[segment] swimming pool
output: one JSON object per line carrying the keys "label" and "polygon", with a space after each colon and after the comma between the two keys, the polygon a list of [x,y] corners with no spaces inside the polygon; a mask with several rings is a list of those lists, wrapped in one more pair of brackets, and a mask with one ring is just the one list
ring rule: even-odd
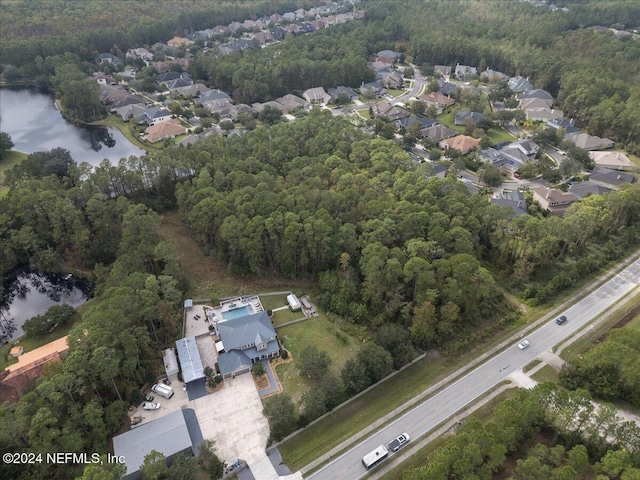
{"label": "swimming pool", "polygon": [[225,320],[229,320],[249,315],[252,313],[251,307],[249,305],[245,305],[245,306],[238,308],[233,309],[222,313],[222,315]]}

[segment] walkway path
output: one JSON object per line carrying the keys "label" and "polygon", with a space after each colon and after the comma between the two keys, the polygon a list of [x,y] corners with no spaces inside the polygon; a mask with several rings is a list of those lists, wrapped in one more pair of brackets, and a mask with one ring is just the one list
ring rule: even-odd
{"label": "walkway path", "polygon": [[269,383],[269,387],[258,391],[259,396],[262,398],[266,397],[281,390],[281,387],[279,382],[275,376],[275,372],[273,370],[269,361],[267,360],[262,360],[261,363],[263,364],[267,378]]}

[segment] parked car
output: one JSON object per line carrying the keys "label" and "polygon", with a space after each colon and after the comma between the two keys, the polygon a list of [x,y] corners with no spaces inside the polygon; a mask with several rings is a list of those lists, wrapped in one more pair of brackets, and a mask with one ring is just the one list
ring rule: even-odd
{"label": "parked car", "polygon": [[407,433],[403,433],[397,437],[388,444],[389,449],[394,452],[410,441],[410,437]]}
{"label": "parked car", "polygon": [[159,403],[148,402],[144,402],[143,405],[143,409],[146,410],[155,410],[160,408],[161,404]]}
{"label": "parked car", "polygon": [[148,402],[153,402],[154,398],[154,396],[150,394],[146,394],[148,395],[145,395],[144,400]]}
{"label": "parked car", "polygon": [[566,322],[567,321],[567,317],[563,315],[559,317],[554,321],[559,325],[560,325]]}
{"label": "parked car", "polygon": [[522,350],[530,346],[530,344],[527,340],[523,340],[517,345],[520,350]]}

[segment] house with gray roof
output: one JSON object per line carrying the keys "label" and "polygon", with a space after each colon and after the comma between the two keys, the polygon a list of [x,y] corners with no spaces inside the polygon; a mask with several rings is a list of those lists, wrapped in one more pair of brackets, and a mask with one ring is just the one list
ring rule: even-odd
{"label": "house with gray roof", "polygon": [[421,134],[423,138],[427,138],[437,143],[445,139],[450,138],[458,134],[455,130],[451,129],[444,125],[439,124],[435,124],[421,130]]}
{"label": "house with gray roof", "polygon": [[376,56],[383,57],[388,57],[394,59],[401,57],[401,53],[389,50],[384,50],[377,53]]}
{"label": "house with gray roof", "polygon": [[454,121],[455,125],[460,126],[465,126],[469,124],[473,124],[474,125],[478,123],[484,116],[483,114],[475,112],[467,111],[461,111],[456,112]]}
{"label": "house with gray roof", "polygon": [[316,87],[305,90],[303,93],[303,98],[311,104],[323,105],[328,103],[331,100],[331,96],[325,91],[323,87]]}
{"label": "house with gray roof", "polygon": [[445,81],[449,81],[451,73],[451,66],[445,65],[435,65],[434,68],[434,73],[440,74],[440,75],[444,80]]}
{"label": "house with gray roof", "polygon": [[292,94],[288,94],[275,100],[277,102],[284,106],[288,113],[299,108],[305,108],[309,107],[309,103],[305,100]]}
{"label": "house with gray roof", "polygon": [[327,92],[333,100],[337,100],[340,94],[346,94],[351,101],[357,100],[360,96],[350,87],[343,86],[339,86],[335,88],[328,88]]}
{"label": "house with gray roof", "polygon": [[603,187],[613,190],[619,190],[622,185],[626,183],[636,183],[637,179],[633,174],[601,167],[595,167],[591,173],[589,179],[590,182]]}
{"label": "house with gray roof", "polygon": [[395,121],[396,127],[400,129],[408,129],[411,124],[418,123],[422,129],[428,128],[438,123],[436,120],[422,117],[412,116],[407,116],[409,117],[400,118]]}
{"label": "house with gray roof", "polygon": [[516,190],[517,191],[504,191],[501,193],[490,199],[490,204],[511,208],[513,212],[513,217],[519,216],[528,213],[526,202],[524,197],[520,191]]}
{"label": "house with gray roof", "polygon": [[121,59],[116,56],[110,53],[101,53],[94,59],[95,63],[99,65],[106,62],[112,65],[117,65],[121,63]]}
{"label": "house with gray roof", "polygon": [[523,92],[534,89],[535,87],[528,79],[521,76],[516,76],[510,78],[508,82],[508,86],[514,93],[518,93]]}
{"label": "house with gray roof", "polygon": [[542,100],[550,107],[554,101],[553,96],[548,92],[544,90],[540,89],[533,89],[535,90],[530,90],[523,93],[518,96],[519,101],[520,100],[535,99]]}
{"label": "house with gray roof", "polygon": [[496,71],[489,68],[486,69],[486,70],[480,73],[480,77],[481,79],[485,79],[489,81],[493,81],[508,80],[509,76],[499,71]]}
{"label": "house with gray roof", "polygon": [[454,75],[456,79],[461,80],[465,80],[478,75],[477,68],[469,66],[457,64],[454,71]]}
{"label": "house with gray roof", "polygon": [[440,79],[439,81],[438,79],[439,91],[441,92],[445,95],[449,96],[457,94],[458,86],[452,83],[450,83],[442,79]]}
{"label": "house with gray roof", "polygon": [[169,111],[165,109],[153,108],[147,108],[143,114],[139,117],[141,122],[149,126],[171,119],[171,115]]}
{"label": "house with gray roof", "polygon": [[222,345],[217,346],[219,352],[218,361],[220,372],[225,378],[249,371],[253,363],[266,359],[274,358],[279,356],[280,350],[276,332],[266,312],[262,311],[258,313],[242,316],[214,323],[214,327]]}
{"label": "house with gray roof", "polygon": [[565,118],[554,118],[547,121],[546,124],[550,127],[556,130],[563,128],[566,134],[579,133],[579,129],[569,120]]}
{"label": "house with gray roof", "polygon": [[114,113],[121,117],[123,121],[128,121],[134,118],[140,117],[146,111],[147,107],[144,103],[135,104],[127,105],[114,109]]}
{"label": "house with gray roof", "polygon": [[364,97],[369,96],[372,98],[379,98],[383,96],[386,92],[386,90],[380,82],[378,81],[364,84],[360,87],[360,91]]}
{"label": "house with gray roof", "polygon": [[213,89],[200,94],[196,102],[200,104],[203,104],[210,101],[221,100],[226,100],[231,101],[231,97],[226,93],[218,89]]}
{"label": "house with gray roof", "polygon": [[571,193],[580,199],[593,195],[602,195],[610,192],[611,189],[596,184],[589,181],[584,181],[582,182],[576,182],[572,184],[568,190],[569,193]]}
{"label": "house with gray roof", "polygon": [[177,410],[167,415],[140,425],[122,434],[113,437],[113,444],[114,454],[125,459],[125,471],[124,480],[140,480],[143,476],[140,470],[146,456],[153,450],[163,454],[170,465],[178,454],[196,455],[203,438],[195,411],[190,408]]}
{"label": "house with gray roof", "polygon": [[124,106],[145,103],[141,97],[132,94],[127,91],[121,86],[99,85],[99,97],[102,102],[110,105],[109,106],[111,111]]}
{"label": "house with gray roof", "polygon": [[574,133],[572,134],[568,134],[565,138],[570,142],[577,146],[586,150],[605,150],[613,147],[614,143],[612,140],[606,138],[602,138],[595,136],[590,135],[586,133]]}

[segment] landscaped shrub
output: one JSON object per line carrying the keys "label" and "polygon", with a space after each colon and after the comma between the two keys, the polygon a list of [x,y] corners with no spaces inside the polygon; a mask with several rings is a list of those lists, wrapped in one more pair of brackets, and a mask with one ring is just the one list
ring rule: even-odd
{"label": "landscaped shrub", "polygon": [[289,355],[288,351],[283,349],[282,351],[281,349],[281,355],[280,353],[281,358],[285,360],[287,359]]}

